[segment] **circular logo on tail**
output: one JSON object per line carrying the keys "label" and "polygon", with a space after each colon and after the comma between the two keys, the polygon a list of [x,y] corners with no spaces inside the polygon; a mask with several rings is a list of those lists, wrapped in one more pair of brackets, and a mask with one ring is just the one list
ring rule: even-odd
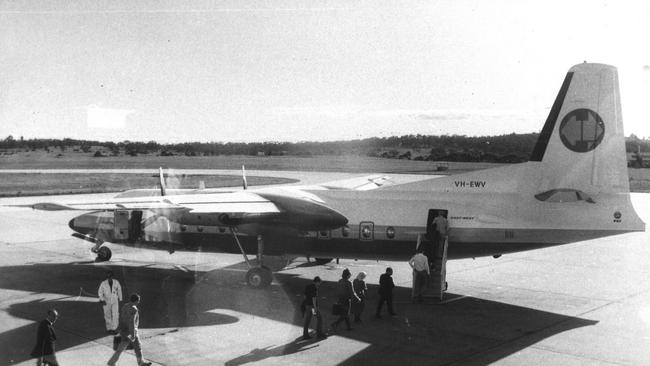
{"label": "circular logo on tail", "polygon": [[596,148],[601,142],[603,138],[605,129],[604,123],[602,119],[595,111],[588,109],[576,109],[565,115],[560,125],[559,132],[562,141],[565,146],[572,151],[581,153],[590,151]]}

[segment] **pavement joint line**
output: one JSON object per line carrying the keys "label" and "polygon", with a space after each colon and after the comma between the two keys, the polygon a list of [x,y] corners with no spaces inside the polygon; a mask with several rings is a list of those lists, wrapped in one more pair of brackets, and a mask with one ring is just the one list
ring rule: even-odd
{"label": "pavement joint line", "polygon": [[68,241],[73,242],[77,240],[73,238],[63,238],[61,239],[44,240],[38,241],[22,242],[16,241],[10,242],[13,244],[19,246],[31,247],[31,245],[45,244],[50,243],[54,243],[62,241]]}
{"label": "pavement joint line", "polygon": [[84,257],[82,257],[74,254],[74,252],[59,251],[43,249],[39,247],[35,248],[28,246],[20,245],[23,243],[18,243],[17,247],[20,247],[25,249],[36,250],[40,252],[51,253],[57,254],[65,257],[69,257],[77,259],[87,259]]}
{"label": "pavement joint line", "polygon": [[540,350],[557,354],[563,355],[567,355],[586,360],[593,361],[603,362],[614,365],[629,366],[628,364],[616,362],[616,361],[605,360],[591,357],[583,355],[578,355],[570,352],[560,351],[552,348],[546,347],[542,345],[535,344],[530,347]]}
{"label": "pavement joint line", "polygon": [[61,223],[57,221],[53,221],[42,219],[32,219],[34,220],[13,216],[15,215],[1,215],[7,217],[8,217],[13,220],[17,220],[31,222],[37,222],[51,224],[58,224]]}
{"label": "pavement joint line", "polygon": [[499,260],[498,263],[493,262],[487,264],[470,267],[458,270],[454,270],[450,271],[448,268],[447,272],[447,275],[458,273],[464,273],[478,270],[496,266],[500,266],[504,264],[512,263],[513,262],[518,261],[518,259],[513,258],[511,259]]}
{"label": "pavement joint line", "polygon": [[[513,290],[531,292],[541,293],[560,296],[581,299],[598,301],[609,302],[614,300],[608,299],[596,297],[588,297],[575,295],[571,295],[559,292],[547,291],[541,290],[537,290],[515,286],[508,286],[500,284],[498,286],[509,290]],[[489,287],[489,285],[493,285],[493,283],[484,282],[478,281],[472,281],[471,284],[484,284],[480,287]],[[468,281],[458,280],[458,282],[470,282]]]}
{"label": "pavement joint line", "polygon": [[448,300],[441,301],[438,303],[436,304],[447,304],[456,301],[466,298],[470,297],[474,297],[471,295],[463,295],[458,297],[452,298]]}
{"label": "pavement joint line", "polygon": [[[611,301],[573,316],[568,316],[567,318],[549,325],[541,328],[531,333],[524,334],[509,340],[504,341],[494,346],[477,352],[459,360],[453,361],[444,365],[451,365],[468,360],[474,357],[497,349],[500,347],[510,343],[515,343],[519,340],[537,334],[575,318],[581,318],[590,313],[602,309],[615,303],[619,303],[626,299],[637,296],[644,292],[648,291],[649,289],[644,290],[617,300]],[[580,355],[576,355],[568,352],[555,352],[559,354],[565,354],[581,358],[586,358],[586,359],[602,361],[597,359],[587,358]],[[546,350],[540,346],[534,346],[535,348]],[[619,363],[605,361],[603,362],[608,362],[619,365]]]}
{"label": "pavement joint line", "polygon": [[[453,365],[470,359],[483,353],[491,352],[491,351],[510,343],[515,343],[520,339],[531,336],[570,320],[573,318],[582,317],[587,314],[623,300],[623,299],[612,301],[597,307],[573,316],[568,316],[568,318],[539,329],[531,333],[527,333],[509,340],[503,341],[494,346],[477,352],[459,360],[455,360],[443,365]],[[597,359],[587,358],[582,356],[569,353],[564,353],[575,357],[601,361]],[[447,302],[456,301],[471,295],[467,295],[461,297],[452,299]],[[627,298],[634,296],[636,296],[645,291],[626,297]],[[498,339],[493,338],[481,337],[484,338],[498,341]],[[536,348],[543,349],[540,346]],[[560,354],[563,352],[555,352]],[[442,302],[438,304],[445,303]],[[612,362],[608,361],[604,361],[607,362]],[[615,364],[619,363],[612,363]]]}
{"label": "pavement joint line", "polygon": [[[558,264],[554,262],[551,260],[547,260],[528,258],[522,258],[522,260],[538,263],[546,263],[546,262],[565,267],[577,267],[582,268],[597,269],[601,268],[597,265],[592,265],[570,264]],[[650,272],[650,270],[648,271],[641,270],[639,271],[627,271],[633,273],[638,272],[647,273],[645,272]]]}
{"label": "pavement joint line", "polygon": [[614,300],[611,300],[603,304],[592,309],[586,311],[577,315],[577,316],[582,317],[586,315],[595,311],[600,310],[611,305],[615,304],[619,304],[626,300],[628,300],[638,296],[649,291],[650,291],[650,287],[642,290]]}
{"label": "pavement joint line", "polygon": [[[462,365],[467,361],[472,359],[480,355],[489,353],[509,344],[516,343],[520,340],[530,337],[537,334],[541,333],[546,330],[554,327],[578,317],[579,316],[567,316],[566,319],[561,320],[540,328],[534,331],[525,333],[519,336],[514,337],[510,339],[499,342],[495,345],[472,353],[465,357],[444,364],[442,365],[448,366],[456,364]],[[486,338],[498,341],[498,339],[490,338]]]}

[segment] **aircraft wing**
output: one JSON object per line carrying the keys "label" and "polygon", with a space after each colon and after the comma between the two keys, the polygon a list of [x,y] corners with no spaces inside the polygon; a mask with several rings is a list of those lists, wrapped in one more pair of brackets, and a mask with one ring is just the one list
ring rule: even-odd
{"label": "aircraft wing", "polygon": [[391,177],[387,175],[374,174],[376,175],[371,175],[362,177],[358,177],[347,179],[324,183],[319,185],[328,189],[337,189],[360,190],[370,190],[375,189],[381,187],[386,184],[391,184]]}
{"label": "aircraft wing", "polygon": [[124,209],[129,210],[150,210],[154,211],[175,210],[185,210],[197,213],[231,213],[235,212],[256,213],[275,213],[280,212],[279,208],[270,200],[252,192],[240,192],[227,193],[169,196],[158,196],[123,198],[116,198],[103,201],[87,202],[52,203],[38,203],[30,206],[35,209],[51,211],[64,210],[81,210],[85,211],[116,210]]}
{"label": "aircraft wing", "polygon": [[52,211],[65,210],[100,211],[131,210],[147,210],[166,217],[173,219],[186,214],[192,215],[199,214],[215,217],[222,226],[235,226],[252,223],[282,227],[289,227],[301,230],[324,230],[341,227],[348,222],[346,218],[313,195],[296,190],[272,189],[266,189],[254,192],[248,190],[228,193],[146,197],[116,198],[92,202],[38,203],[30,206],[35,209]]}
{"label": "aircraft wing", "polygon": [[298,188],[310,191],[325,190],[350,190],[365,191],[390,187],[394,187],[409,183],[436,178],[442,177],[442,175],[412,174],[373,174],[369,175],[343,179],[326,182],[308,186],[301,186]]}

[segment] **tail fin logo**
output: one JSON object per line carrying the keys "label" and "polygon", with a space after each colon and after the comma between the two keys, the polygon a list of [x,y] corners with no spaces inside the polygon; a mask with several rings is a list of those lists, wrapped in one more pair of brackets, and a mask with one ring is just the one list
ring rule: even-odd
{"label": "tail fin logo", "polygon": [[601,142],[603,138],[605,129],[604,123],[602,119],[595,111],[588,109],[577,109],[568,113],[563,119],[560,125],[559,132],[563,144],[570,150],[575,152],[582,153],[594,150]]}

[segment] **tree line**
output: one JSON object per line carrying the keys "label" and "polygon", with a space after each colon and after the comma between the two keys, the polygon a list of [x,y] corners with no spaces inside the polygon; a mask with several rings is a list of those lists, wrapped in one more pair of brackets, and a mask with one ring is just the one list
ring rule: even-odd
{"label": "tree line", "polygon": [[[61,139],[17,139],[10,135],[0,141],[0,148],[6,152],[25,150],[29,151],[42,150],[49,151],[56,149],[62,153],[73,148],[75,152],[93,153],[97,156],[116,155],[129,155],[133,156],[150,154],[163,155],[209,156],[222,155],[262,155],[267,156],[282,155],[301,156],[324,155],[345,155],[349,154],[401,159],[444,161],[491,162],[512,163],[527,161],[538,138],[538,133],[473,137],[462,135],[409,135],[341,141],[315,142],[251,142],[247,143],[219,142],[195,142],[164,144],[153,141],[146,142],[130,141],[113,142],[65,138]],[[628,152],[650,152],[650,141],[632,135],[626,139],[626,148]]]}

